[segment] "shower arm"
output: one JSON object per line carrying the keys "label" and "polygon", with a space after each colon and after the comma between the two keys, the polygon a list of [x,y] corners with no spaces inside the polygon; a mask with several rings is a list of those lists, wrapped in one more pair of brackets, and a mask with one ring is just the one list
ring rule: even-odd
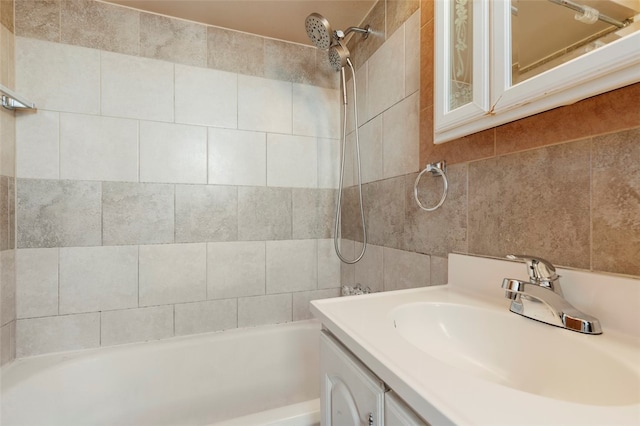
{"label": "shower arm", "polygon": [[366,25],[364,28],[356,27],[350,27],[345,30],[346,31],[338,30],[334,31],[333,35],[337,40],[341,40],[343,39],[348,35],[353,32],[361,33],[362,34],[364,39],[368,37],[371,32],[370,26]]}

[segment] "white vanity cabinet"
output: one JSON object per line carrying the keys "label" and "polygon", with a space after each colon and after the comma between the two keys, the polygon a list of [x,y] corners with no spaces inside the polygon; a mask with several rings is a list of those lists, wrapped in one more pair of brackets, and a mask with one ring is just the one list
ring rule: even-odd
{"label": "white vanity cabinet", "polygon": [[385,411],[384,413],[385,425],[390,426],[430,426],[422,419],[402,400],[392,391],[390,391],[385,394]]}
{"label": "white vanity cabinet", "polygon": [[427,425],[396,395],[387,388],[384,383],[353,355],[336,339],[327,332],[323,330],[320,341],[321,403],[321,410],[322,426],[423,426]]}

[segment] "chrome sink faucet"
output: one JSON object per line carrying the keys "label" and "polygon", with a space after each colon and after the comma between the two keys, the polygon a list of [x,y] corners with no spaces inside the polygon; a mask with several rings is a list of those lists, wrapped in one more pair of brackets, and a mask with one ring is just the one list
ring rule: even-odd
{"label": "chrome sink faucet", "polygon": [[599,320],[576,309],[563,296],[558,276],[553,265],[544,259],[523,255],[507,255],[508,259],[522,261],[526,263],[529,276],[529,282],[508,278],[503,279],[502,287],[505,291],[505,297],[511,300],[510,311],[535,320],[559,327],[587,334],[601,334],[602,331]]}

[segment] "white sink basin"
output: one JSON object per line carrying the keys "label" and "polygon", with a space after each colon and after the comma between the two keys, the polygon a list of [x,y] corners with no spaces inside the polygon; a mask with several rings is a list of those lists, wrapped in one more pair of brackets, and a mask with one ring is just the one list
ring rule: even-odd
{"label": "white sink basin", "polygon": [[498,260],[451,254],[449,258],[449,284],[445,285],[350,297],[312,301],[312,310],[326,328],[420,415],[433,424],[510,426],[515,425],[640,426],[640,280],[624,277],[558,268],[565,296],[575,307],[598,318],[603,326],[603,335],[586,335],[541,323],[509,312],[509,304],[500,285],[504,277],[519,277],[518,273],[525,274],[520,264]]}
{"label": "white sink basin", "polygon": [[397,332],[410,343],[428,355],[450,366],[480,378],[516,389],[545,397],[584,404],[604,406],[628,405],[640,402],[640,378],[635,371],[597,347],[599,336],[583,335],[568,330],[564,330],[521,317],[507,311],[503,312],[461,304],[424,302],[404,304],[394,309],[390,314]]}

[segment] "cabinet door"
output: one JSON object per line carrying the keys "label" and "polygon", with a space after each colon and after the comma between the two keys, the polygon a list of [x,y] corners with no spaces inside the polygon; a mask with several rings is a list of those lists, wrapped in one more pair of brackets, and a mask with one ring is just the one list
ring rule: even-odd
{"label": "cabinet door", "polygon": [[389,426],[428,426],[430,425],[421,418],[402,400],[392,391],[390,391],[385,394],[385,409],[384,407],[385,424]]}
{"label": "cabinet door", "polygon": [[323,426],[383,426],[384,388],[384,383],[372,373],[356,358],[350,353],[334,338],[324,331],[321,336],[320,355],[321,385],[321,414]]}
{"label": "cabinet door", "polygon": [[435,1],[435,64],[434,113],[436,134],[453,129],[462,124],[477,120],[486,115],[489,108],[489,0],[451,0],[451,1]]}

